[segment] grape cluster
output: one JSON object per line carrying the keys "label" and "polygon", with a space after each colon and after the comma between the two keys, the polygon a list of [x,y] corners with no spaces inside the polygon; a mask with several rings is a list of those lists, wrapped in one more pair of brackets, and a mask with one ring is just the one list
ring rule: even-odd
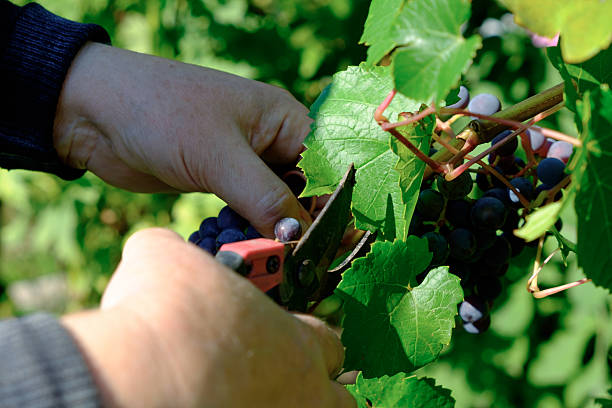
{"label": "grape cluster", "polygon": [[261,238],[263,236],[246,220],[228,206],[224,206],[220,211],[217,217],[209,217],[204,219],[201,223],[198,230],[195,231],[189,236],[188,241],[193,243],[214,256],[222,245],[249,239]]}
{"label": "grape cluster", "polygon": [[[512,233],[523,224],[526,211],[518,197],[507,185],[483,168],[478,170],[474,179],[468,171],[449,182],[441,174],[434,182],[427,180],[422,187],[408,233],[427,239],[432,258],[427,270],[416,278],[421,281],[430,269],[442,265],[448,265],[450,272],[460,277],[466,298],[459,306],[459,313],[465,330],[470,333],[481,333],[490,326],[489,311],[494,301],[503,292],[503,278],[508,269],[510,259],[520,254],[525,245],[532,245],[538,241],[527,243]],[[572,153],[572,144],[545,138],[536,127],[525,131],[538,162],[537,168],[525,168],[526,162],[517,155],[518,139],[513,137],[488,156],[489,165],[499,173],[530,203],[537,199],[539,194],[550,189],[562,181],[566,164]],[[480,94],[469,100],[469,95],[463,95],[464,104],[469,101],[468,110],[475,112],[490,115],[500,110],[501,105],[494,95]],[[491,143],[496,144],[510,134],[511,130],[505,130],[496,136]],[[431,146],[432,152],[436,151],[436,146]],[[478,188],[473,188],[474,181]]]}

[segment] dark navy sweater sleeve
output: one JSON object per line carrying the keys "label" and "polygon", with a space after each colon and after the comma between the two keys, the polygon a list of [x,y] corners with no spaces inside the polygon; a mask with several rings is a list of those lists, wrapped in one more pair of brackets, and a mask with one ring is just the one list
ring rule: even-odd
{"label": "dark navy sweater sleeve", "polygon": [[72,61],[81,47],[88,41],[110,43],[110,39],[106,31],[98,25],[76,23],[54,15],[33,2],[22,7],[16,6],[6,0],[0,0],[0,94],[4,103],[0,110],[0,167],[8,169],[19,168],[49,172],[68,180],[80,177],[86,171],[68,167],[61,162],[54,148],[52,135],[54,118],[59,97],[65,77]]}

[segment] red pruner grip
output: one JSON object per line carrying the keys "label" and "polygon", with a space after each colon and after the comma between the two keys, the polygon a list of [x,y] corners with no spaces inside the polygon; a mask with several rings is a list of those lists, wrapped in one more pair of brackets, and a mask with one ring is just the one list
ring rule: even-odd
{"label": "red pruner grip", "polygon": [[283,270],[285,254],[285,244],[270,239],[262,238],[254,239],[225,244],[221,247],[216,255],[217,260],[240,274],[246,277],[257,287],[265,293],[272,289],[280,284],[283,278]]}

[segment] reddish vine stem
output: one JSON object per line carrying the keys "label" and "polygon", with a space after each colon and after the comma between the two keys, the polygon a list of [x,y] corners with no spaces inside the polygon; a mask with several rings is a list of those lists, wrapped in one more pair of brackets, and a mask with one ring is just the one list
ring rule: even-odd
{"label": "reddish vine stem", "polygon": [[387,96],[383,101],[377,108],[374,115],[374,118],[380,126],[383,123],[388,123],[388,120],[383,114],[394,98],[398,90],[393,89]]}
{"label": "reddish vine stem", "polygon": [[390,128],[392,129],[387,130],[399,141],[403,144],[414,154],[421,160],[430,166],[432,170],[440,173],[444,173],[445,169],[437,162],[422,152],[394,128]]}
{"label": "reddish vine stem", "polygon": [[[480,160],[476,162],[481,165],[485,169],[498,179],[515,194],[524,208],[529,209],[529,202],[503,175],[498,172],[491,166],[487,164]],[[442,140],[436,135],[434,135],[433,138],[449,151],[455,153],[459,151],[457,149],[446,142]],[[469,156],[465,157],[469,159],[473,159]]]}
{"label": "reddish vine stem", "polygon": [[410,116],[409,118],[402,121],[392,123],[386,122],[381,124],[382,129],[386,131],[397,128],[398,127],[412,124],[432,114],[436,113],[436,110],[435,106],[430,106],[415,115]]}

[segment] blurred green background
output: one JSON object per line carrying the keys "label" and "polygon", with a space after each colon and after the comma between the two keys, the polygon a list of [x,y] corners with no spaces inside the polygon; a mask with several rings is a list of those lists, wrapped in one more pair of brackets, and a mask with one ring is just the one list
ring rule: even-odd
{"label": "blurred green background", "polygon": [[[39,2],[49,10],[70,19],[100,24],[109,32],[115,46],[227,71],[287,88],[303,103],[310,105],[336,72],[364,60],[366,48],[357,44],[370,2],[366,0],[158,0],[51,0]],[[41,310],[62,313],[95,306],[120,257],[122,244],[133,231],[150,226],[170,227],[186,237],[205,216],[215,215],[224,203],[210,194],[163,195],[132,194],[109,186],[91,174],[69,183],[47,174],[0,170],[0,200],[2,204],[0,283],[9,288],[0,298],[0,318]],[[527,251],[509,272],[504,294],[494,306],[491,331],[477,337],[456,329],[451,345],[438,362],[419,371],[435,377],[439,383],[452,389],[458,407],[590,407],[594,396],[601,396],[610,385],[611,304],[608,293],[589,284],[542,300],[535,300],[524,290],[534,253]],[[473,14],[465,35],[478,31],[484,38],[484,46],[464,79],[473,95],[485,91],[497,94],[506,106],[561,81],[541,50],[533,47],[522,29],[515,26],[506,11],[493,0],[473,0]],[[557,255],[542,273],[542,286],[552,286],[582,278],[572,255],[566,267]],[[547,125],[575,135],[572,117],[566,112],[555,115]],[[575,218],[572,210],[563,215],[565,236],[575,240]],[[548,239],[545,255],[555,249],[554,241]]]}

